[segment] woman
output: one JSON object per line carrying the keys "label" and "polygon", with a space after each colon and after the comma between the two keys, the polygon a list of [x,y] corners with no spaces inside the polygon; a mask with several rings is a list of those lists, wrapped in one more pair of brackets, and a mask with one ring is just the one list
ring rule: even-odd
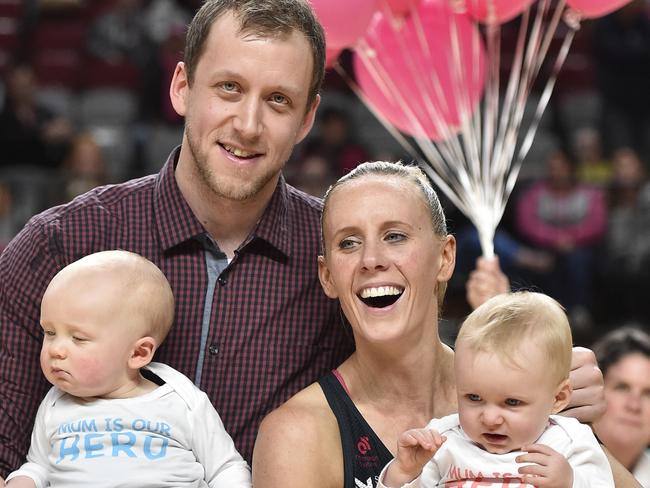
{"label": "woman", "polygon": [[[398,436],[407,429],[424,426],[432,418],[455,412],[457,407],[453,367],[453,351],[438,338],[439,304],[455,265],[455,239],[447,233],[444,215],[438,199],[423,173],[417,168],[391,163],[363,163],[332,186],[326,195],[322,221],[324,253],[319,259],[319,274],[323,288],[330,298],[338,299],[352,329],[357,350],[330,375],[302,390],[264,420],[258,435],[253,458],[253,483],[256,488],[317,486],[321,488],[373,488],[383,466],[392,458]],[[593,354],[579,351],[575,356],[572,383],[577,392],[573,397],[574,411],[589,419],[600,413],[598,405],[599,373],[588,361]]]}
{"label": "woman", "polygon": [[594,425],[594,429],[601,440],[615,458],[625,466],[645,488],[650,488],[650,455],[646,449],[650,443],[650,336],[643,331],[629,327],[625,327],[611,332],[599,341],[594,348],[604,377],[607,406],[606,412]]}

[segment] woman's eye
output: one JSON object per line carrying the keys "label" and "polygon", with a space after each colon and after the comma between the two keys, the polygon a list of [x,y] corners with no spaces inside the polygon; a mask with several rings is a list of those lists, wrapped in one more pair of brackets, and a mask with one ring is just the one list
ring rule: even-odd
{"label": "woman's eye", "polygon": [[481,400],[481,398],[479,395],[475,394],[468,394],[467,397],[470,401],[475,402],[477,402]]}
{"label": "woman's eye", "polygon": [[626,392],[630,390],[630,388],[628,384],[624,383],[618,383],[614,385],[614,390],[622,392]]}
{"label": "woman's eye", "polygon": [[344,239],[339,242],[339,248],[342,249],[348,249],[354,246],[356,242],[351,239]]}
{"label": "woman's eye", "polygon": [[510,398],[505,400],[505,402],[507,406],[519,406],[523,403],[519,400]]}
{"label": "woman's eye", "polygon": [[407,238],[404,234],[395,232],[391,232],[386,235],[385,239],[390,242],[398,242],[403,240]]}

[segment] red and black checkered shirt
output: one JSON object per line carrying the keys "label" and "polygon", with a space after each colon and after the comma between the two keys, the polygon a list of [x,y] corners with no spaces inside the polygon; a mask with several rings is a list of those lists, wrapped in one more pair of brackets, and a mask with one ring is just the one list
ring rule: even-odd
{"label": "red and black checkered shirt", "polygon": [[[195,379],[201,341],[201,327],[208,283],[205,254],[201,238],[205,231],[180,193],[173,173],[178,152],[174,151],[160,173],[117,185],[97,188],[67,204],[47,210],[33,218],[0,256],[0,474],[5,475],[23,462],[28,446],[35,413],[49,385],[40,371],[39,357],[42,335],[39,323],[40,302],[48,281],[63,267],[86,254],[107,249],[127,249],[149,258],[161,268],[171,283],[176,299],[176,318],[170,333],[155,357]],[[243,456],[250,461],[258,425],[264,415],[346,358],[353,349],[351,335],[341,326],[337,303],[325,297],[318,282],[316,257],[319,251],[320,200],[296,191],[281,178],[264,216],[221,275],[212,295],[211,319],[203,358],[200,387],[208,394]]]}

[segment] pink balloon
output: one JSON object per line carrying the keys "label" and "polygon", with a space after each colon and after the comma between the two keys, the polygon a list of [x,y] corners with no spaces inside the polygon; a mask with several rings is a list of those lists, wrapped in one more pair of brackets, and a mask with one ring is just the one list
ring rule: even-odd
{"label": "pink balloon", "polygon": [[512,19],[520,14],[531,4],[533,0],[465,0],[467,12],[474,18],[479,21],[485,23],[504,23]]}
{"label": "pink balloon", "polygon": [[594,18],[606,15],[616,10],[629,3],[632,0],[567,0],[567,4],[579,13],[586,18]]}
{"label": "pink balloon", "polygon": [[[358,51],[364,47],[361,42],[353,56],[353,64],[359,86],[372,106],[392,124],[404,133],[439,140],[445,137],[444,127],[448,127],[453,134],[458,128],[463,108],[470,110],[476,107],[481,95],[484,83],[485,61],[484,47],[476,26],[466,14],[452,13],[448,0],[424,0],[411,16],[406,18],[400,31],[396,33],[391,26],[392,22],[382,13],[377,13],[364,39],[368,48],[363,52]],[[456,26],[460,47],[460,59],[454,59],[452,44],[452,25]],[[424,48],[418,37],[418,21],[421,22],[421,30],[427,42]],[[388,74],[384,77],[371,67],[378,65]],[[432,117],[427,107],[427,101],[439,115]],[[414,122],[405,106],[409,109],[418,122]],[[368,65],[362,60],[367,57],[371,61]],[[400,47],[400,37],[406,49]],[[436,89],[436,78],[440,88]],[[476,54],[473,46],[478,46]]]}
{"label": "pink balloon", "polygon": [[377,0],[311,0],[311,4],[325,31],[328,48],[340,48],[351,47],[365,32],[377,7]]}
{"label": "pink balloon", "polygon": [[416,8],[419,4],[421,0],[379,0],[379,6],[387,5],[391,12],[393,16],[400,17],[406,15],[410,11]]}

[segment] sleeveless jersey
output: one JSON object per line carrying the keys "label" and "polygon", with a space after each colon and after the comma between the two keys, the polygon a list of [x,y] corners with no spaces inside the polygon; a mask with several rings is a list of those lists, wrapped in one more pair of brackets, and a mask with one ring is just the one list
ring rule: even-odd
{"label": "sleeveless jersey", "polygon": [[379,475],[386,464],[392,460],[393,456],[365,420],[334,373],[331,372],[319,380],[319,384],[324,393],[329,405],[337,420],[341,437],[344,466],[344,488],[376,488]]}

